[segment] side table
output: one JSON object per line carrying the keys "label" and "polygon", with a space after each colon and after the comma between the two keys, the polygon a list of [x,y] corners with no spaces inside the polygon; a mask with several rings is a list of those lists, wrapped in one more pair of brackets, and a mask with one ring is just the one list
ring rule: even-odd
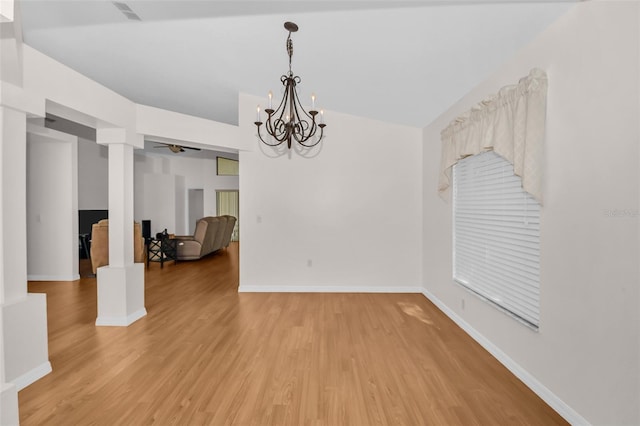
{"label": "side table", "polygon": [[173,260],[177,264],[177,240],[168,237],[164,237],[160,239],[149,239],[147,246],[147,269],[149,266],[149,261],[160,262],[162,269],[164,264],[164,263]]}

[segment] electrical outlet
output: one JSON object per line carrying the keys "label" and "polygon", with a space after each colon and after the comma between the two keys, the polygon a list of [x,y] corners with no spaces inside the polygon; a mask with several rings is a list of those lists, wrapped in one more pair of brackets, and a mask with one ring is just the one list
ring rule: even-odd
{"label": "electrical outlet", "polygon": [[312,267],[312,259],[308,259],[307,261],[307,265],[308,267]]}
{"label": "electrical outlet", "polygon": [[465,308],[465,300],[463,297],[461,300],[461,309],[464,310]]}

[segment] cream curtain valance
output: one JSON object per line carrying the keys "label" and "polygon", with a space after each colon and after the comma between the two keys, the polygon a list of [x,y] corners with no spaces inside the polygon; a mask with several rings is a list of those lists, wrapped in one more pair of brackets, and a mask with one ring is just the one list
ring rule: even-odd
{"label": "cream curtain valance", "polygon": [[441,196],[445,199],[450,185],[452,169],[459,159],[486,151],[492,150],[514,165],[514,173],[522,178],[523,189],[534,197],[538,202],[542,203],[542,178],[543,144],[545,132],[547,80],[546,72],[534,68],[528,76],[521,79],[518,84],[504,87],[494,96],[484,100],[469,111],[455,119],[441,132],[442,144],[442,153],[438,189]]}

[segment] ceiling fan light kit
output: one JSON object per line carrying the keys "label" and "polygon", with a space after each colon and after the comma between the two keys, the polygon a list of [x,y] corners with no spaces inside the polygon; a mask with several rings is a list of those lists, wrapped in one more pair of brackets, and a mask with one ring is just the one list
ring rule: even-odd
{"label": "ceiling fan light kit", "polygon": [[260,114],[261,108],[258,104],[255,124],[257,128],[259,138],[264,144],[275,147],[286,141],[289,150],[294,140],[300,145],[307,148],[315,146],[322,140],[325,126],[323,110],[318,111],[315,107],[315,94],[311,94],[312,108],[308,113],[301,105],[296,88],[297,84],[301,82],[301,78],[293,74],[291,66],[293,51],[293,45],[290,33],[298,31],[298,26],[292,22],[285,22],[284,27],[288,32],[286,43],[286,48],[289,58],[289,74],[282,75],[280,80],[284,87],[284,95],[278,107],[274,110],[272,102],[273,94],[268,92],[269,106],[264,111],[267,115],[265,128],[269,136],[266,141],[261,134],[262,123]]}

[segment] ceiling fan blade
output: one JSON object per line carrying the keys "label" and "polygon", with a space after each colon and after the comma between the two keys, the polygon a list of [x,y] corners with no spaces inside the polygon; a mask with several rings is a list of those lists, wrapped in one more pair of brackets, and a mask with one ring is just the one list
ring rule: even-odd
{"label": "ceiling fan blade", "polygon": [[166,148],[170,149],[173,153],[185,152],[186,149],[199,151],[201,150],[200,148],[196,148],[174,144],[170,144],[161,142],[154,142],[158,144],[160,144],[153,147],[154,148]]}

